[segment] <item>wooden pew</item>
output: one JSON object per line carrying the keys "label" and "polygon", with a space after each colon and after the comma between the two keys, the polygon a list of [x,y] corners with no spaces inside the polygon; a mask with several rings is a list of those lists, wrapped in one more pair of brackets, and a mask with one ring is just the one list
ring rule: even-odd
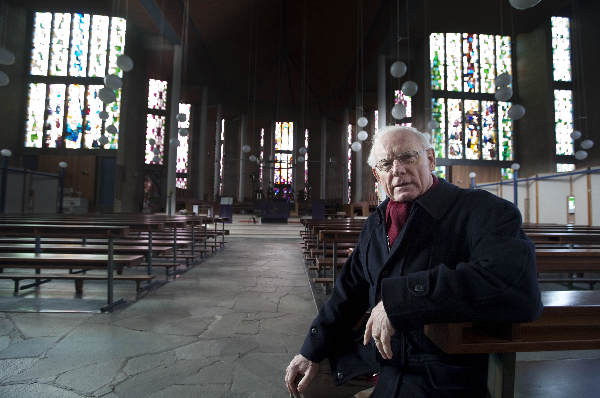
{"label": "wooden pew", "polygon": [[534,322],[515,324],[500,324],[488,325],[473,323],[430,324],[425,326],[425,333],[431,341],[447,354],[489,354],[488,377],[488,388],[491,398],[514,398],[514,391],[516,352],[600,349],[600,291],[547,291],[542,293],[544,308],[541,318]]}

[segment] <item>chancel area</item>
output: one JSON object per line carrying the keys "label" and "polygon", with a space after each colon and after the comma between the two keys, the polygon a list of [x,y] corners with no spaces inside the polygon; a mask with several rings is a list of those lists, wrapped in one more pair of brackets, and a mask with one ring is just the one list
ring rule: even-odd
{"label": "chancel area", "polygon": [[400,397],[560,398],[597,396],[600,385],[600,136],[598,49],[600,3],[586,0],[368,0],[238,0],[234,1],[160,0],[0,0],[0,397]]}

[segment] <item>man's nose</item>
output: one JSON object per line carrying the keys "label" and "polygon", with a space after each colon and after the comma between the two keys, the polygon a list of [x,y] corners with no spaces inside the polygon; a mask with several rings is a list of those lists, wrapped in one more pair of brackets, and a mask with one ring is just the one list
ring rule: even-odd
{"label": "man's nose", "polygon": [[406,172],[406,167],[403,163],[396,159],[393,162],[392,168],[391,170],[393,175],[398,175],[405,174]]}

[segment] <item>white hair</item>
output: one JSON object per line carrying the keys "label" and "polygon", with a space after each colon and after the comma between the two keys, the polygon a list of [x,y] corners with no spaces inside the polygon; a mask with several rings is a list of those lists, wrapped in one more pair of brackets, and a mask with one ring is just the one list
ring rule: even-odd
{"label": "white hair", "polygon": [[407,126],[386,126],[373,136],[372,143],[367,162],[371,168],[375,167],[378,161],[375,157],[374,150],[379,139],[386,135],[393,133],[400,133],[409,132],[413,134],[417,139],[422,146],[422,149],[429,149],[433,148],[431,142],[431,138],[430,134],[421,132],[415,128]]}

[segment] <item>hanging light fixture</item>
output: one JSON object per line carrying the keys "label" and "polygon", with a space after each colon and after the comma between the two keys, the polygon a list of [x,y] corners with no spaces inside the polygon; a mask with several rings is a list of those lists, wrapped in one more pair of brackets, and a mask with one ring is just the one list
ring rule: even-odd
{"label": "hanging light fixture", "polygon": [[593,147],[594,143],[591,139],[585,139],[587,140],[583,140],[580,144],[580,147],[585,150],[591,149]]}
{"label": "hanging light fixture", "polygon": [[570,135],[570,137],[574,140],[579,140],[577,139],[581,138],[582,134],[580,131],[576,130],[574,130]]}
{"label": "hanging light fixture", "polygon": [[368,138],[368,134],[367,131],[363,130],[362,130],[358,132],[357,137],[359,141],[364,141]]}
{"label": "hanging light fixture", "polygon": [[356,141],[352,143],[351,147],[352,151],[357,152],[361,151],[362,147],[362,144],[360,142]]}
{"label": "hanging light fixture", "polygon": [[107,144],[109,142],[108,138],[104,135],[102,135],[99,139],[98,141],[101,146],[103,146]]}
{"label": "hanging light fixture", "polygon": [[186,122],[187,118],[187,115],[184,113],[178,113],[176,117],[178,122]]}
{"label": "hanging light fixture", "polygon": [[10,65],[14,64],[15,60],[15,56],[13,52],[12,52],[6,48],[0,48],[0,64],[3,65]]}
{"label": "hanging light fixture", "polygon": [[508,72],[504,72],[495,77],[495,86],[498,87],[503,87],[507,86],[512,83],[512,77]]}
{"label": "hanging light fixture", "polygon": [[242,148],[242,152],[245,153],[249,153],[251,149],[252,148],[248,145],[243,145]]}
{"label": "hanging light fixture", "polygon": [[189,132],[189,129],[187,128],[182,128],[178,130],[178,134],[183,137],[184,137],[188,136]]}
{"label": "hanging light fixture", "polygon": [[148,142],[150,146],[154,146],[156,142],[155,139],[151,138],[148,141]]}
{"label": "hanging light fixture", "polygon": [[406,74],[407,70],[407,66],[405,62],[401,61],[395,61],[390,67],[390,74],[395,78],[400,78],[404,76]]}
{"label": "hanging light fixture", "polygon": [[403,93],[407,96],[411,97],[417,94],[418,90],[418,86],[416,82],[410,80],[403,83],[401,89]]}
{"label": "hanging light fixture", "polygon": [[0,72],[0,87],[2,87],[6,86],[10,83],[10,79],[8,75],[5,72],[1,71]]}
{"label": "hanging light fixture", "polygon": [[115,125],[112,124],[108,126],[107,125],[106,130],[107,132],[114,135],[115,134],[116,134],[118,130],[117,129]]}
{"label": "hanging light fixture", "polygon": [[304,147],[300,147],[298,150],[299,154],[301,155],[305,155],[307,153],[307,149]]}
{"label": "hanging light fixture", "polygon": [[249,157],[249,161],[253,162],[257,162],[258,158],[254,155],[250,155]]}
{"label": "hanging light fixture", "polygon": [[525,107],[519,104],[513,104],[509,109],[507,113],[509,117],[513,120],[518,120],[522,118],[525,114],[526,112]]}
{"label": "hanging light fixture", "polygon": [[535,6],[542,1],[540,0],[509,0],[510,5],[514,8],[516,9],[523,10],[534,7]]}
{"label": "hanging light fixture", "polygon": [[368,119],[365,117],[363,116],[358,119],[357,123],[359,127],[366,127],[368,123]]}
{"label": "hanging light fixture", "polygon": [[399,103],[394,105],[391,112],[393,117],[398,120],[402,119],[406,117],[406,110],[405,106],[401,103]]}
{"label": "hanging light fixture", "polygon": [[507,101],[512,97],[513,93],[513,92],[512,88],[507,86],[508,87],[502,87],[496,90],[494,96],[497,101]]}
{"label": "hanging light fixture", "polygon": [[98,93],[98,97],[106,104],[114,102],[116,99],[116,95],[114,91],[109,88],[105,87],[104,87],[100,89]]}
{"label": "hanging light fixture", "polygon": [[109,118],[109,114],[105,111],[104,110],[100,112],[99,111],[99,115],[98,113],[100,119],[103,120],[107,120]]}
{"label": "hanging light fixture", "polygon": [[577,160],[583,160],[587,158],[588,154],[588,152],[584,150],[579,150],[575,152],[575,155],[574,155]]}
{"label": "hanging light fixture", "polygon": [[112,90],[117,90],[121,88],[122,88],[122,80],[119,76],[112,74],[114,75],[109,75],[105,76],[104,80],[105,86],[111,89]]}

